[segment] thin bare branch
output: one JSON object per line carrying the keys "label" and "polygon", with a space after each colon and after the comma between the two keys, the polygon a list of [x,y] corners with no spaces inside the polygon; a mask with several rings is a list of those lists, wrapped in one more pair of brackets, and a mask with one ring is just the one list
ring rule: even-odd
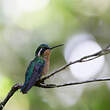
{"label": "thin bare branch", "polygon": [[85,81],[81,81],[68,83],[56,85],[57,84],[41,84],[37,87],[46,88],[57,88],[67,86],[77,85],[90,83],[93,82],[99,82],[106,81],[110,81],[110,77],[106,77],[104,78],[100,78],[87,80]]}
{"label": "thin bare branch", "polygon": [[85,56],[81,58],[80,59],[69,63],[61,67],[55,71],[46,76],[40,80],[40,82],[44,82],[45,80],[50,78],[52,76],[61,71],[65,69],[71,65],[73,64],[85,62],[90,61],[102,56],[110,53],[110,46],[109,44],[106,48],[98,52],[91,55]]}
{"label": "thin bare branch", "polygon": [[0,110],[2,110],[11,97],[13,96],[16,91],[22,87],[23,86],[19,84],[15,84],[11,89],[6,97],[0,104]]}

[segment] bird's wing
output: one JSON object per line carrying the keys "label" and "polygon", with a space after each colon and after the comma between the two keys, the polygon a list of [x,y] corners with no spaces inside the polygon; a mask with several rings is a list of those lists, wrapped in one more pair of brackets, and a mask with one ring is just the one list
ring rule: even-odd
{"label": "bird's wing", "polygon": [[22,88],[21,89],[22,92],[25,93],[34,85],[36,81],[37,81],[41,78],[42,74],[41,74],[45,65],[45,61],[43,60],[38,59],[36,62],[32,61],[29,65],[27,69],[25,78],[25,82]]}
{"label": "bird's wing", "polygon": [[35,62],[33,61],[31,61],[26,71],[25,78],[25,82],[28,82],[30,79],[32,75],[34,68]]}

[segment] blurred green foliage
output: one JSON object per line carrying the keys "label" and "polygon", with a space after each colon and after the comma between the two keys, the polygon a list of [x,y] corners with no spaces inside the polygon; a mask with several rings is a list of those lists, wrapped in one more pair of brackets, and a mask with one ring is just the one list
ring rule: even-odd
{"label": "blurred green foliage", "polygon": [[[23,84],[25,71],[30,61],[34,56],[34,52],[40,43],[47,43],[51,46],[63,43],[65,43],[72,34],[83,31],[89,32],[94,35],[98,43],[102,46],[108,44],[110,40],[110,13],[109,15],[110,7],[110,0],[96,0],[98,1],[92,0],[82,0],[84,1],[78,0],[50,0],[49,4],[43,9],[39,11],[34,10],[30,12],[25,12],[16,17],[10,14],[6,6],[10,8],[11,4],[15,5],[13,1],[5,0],[8,5],[5,6],[5,2],[4,4],[2,0],[0,2],[0,58],[0,78],[3,75],[4,81],[0,79],[0,100],[3,99],[10,88],[14,83],[22,82]],[[53,107],[43,100],[44,95],[40,94],[41,90],[40,88],[34,88],[26,95],[22,95],[21,93],[17,92],[15,96],[11,99],[4,110],[45,110],[82,110],[110,110],[110,92],[106,86],[102,84],[102,86],[95,88],[92,90],[85,90],[80,98],[76,104],[70,107],[66,107],[60,106]],[[58,67],[66,63],[63,54],[63,50],[60,48],[52,52],[51,59],[51,64],[50,71],[54,70],[54,68]],[[16,12],[17,9],[12,9],[12,12]],[[26,1],[25,4],[26,6]],[[50,94],[51,97],[51,93]]]}

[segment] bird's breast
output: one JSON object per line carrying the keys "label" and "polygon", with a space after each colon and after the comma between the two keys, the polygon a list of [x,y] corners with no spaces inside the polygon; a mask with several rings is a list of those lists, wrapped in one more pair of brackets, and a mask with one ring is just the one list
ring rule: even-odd
{"label": "bird's breast", "polygon": [[45,62],[45,65],[43,70],[42,75],[44,75],[48,72],[49,68],[50,62],[48,57],[46,57],[44,58]]}

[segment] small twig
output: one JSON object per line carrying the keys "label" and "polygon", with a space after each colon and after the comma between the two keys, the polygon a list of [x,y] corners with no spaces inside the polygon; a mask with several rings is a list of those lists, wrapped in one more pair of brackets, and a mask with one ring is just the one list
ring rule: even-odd
{"label": "small twig", "polygon": [[6,97],[0,104],[0,110],[2,110],[3,109],[5,105],[13,95],[16,91],[22,87],[23,86],[19,84],[15,84],[11,89]]}

